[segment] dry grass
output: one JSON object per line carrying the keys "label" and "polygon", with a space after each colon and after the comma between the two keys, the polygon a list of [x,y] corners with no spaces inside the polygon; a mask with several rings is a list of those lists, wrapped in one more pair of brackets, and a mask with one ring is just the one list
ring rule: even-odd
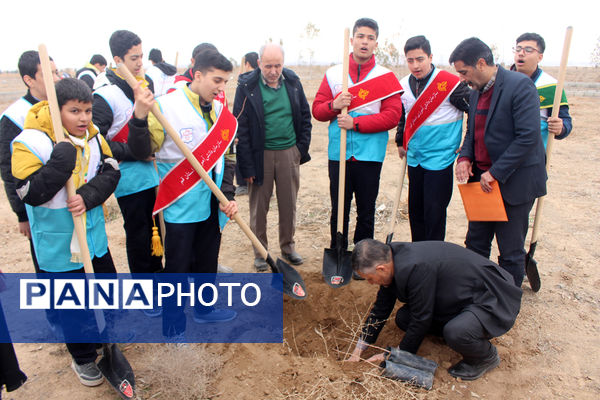
{"label": "dry grass", "polygon": [[194,400],[205,399],[211,396],[211,383],[222,367],[223,363],[220,356],[207,350],[206,346],[198,344],[192,344],[187,347],[176,347],[172,345],[157,344],[153,345],[147,343],[144,347],[144,352],[136,363],[137,386],[138,395],[145,399],[177,399]]}
{"label": "dry grass", "polygon": [[316,380],[303,386],[300,390],[296,389],[275,394],[275,399],[290,400],[308,399],[313,400],[345,399],[350,400],[383,400],[396,399],[400,400],[409,399],[419,399],[427,397],[422,391],[418,392],[408,384],[382,377],[373,369],[374,371],[364,372],[361,377],[352,380],[348,379],[333,380],[326,376],[321,376]]}

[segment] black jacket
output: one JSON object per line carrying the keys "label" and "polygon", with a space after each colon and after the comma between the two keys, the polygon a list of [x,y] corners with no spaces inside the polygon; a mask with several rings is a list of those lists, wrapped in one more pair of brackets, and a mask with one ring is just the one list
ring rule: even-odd
{"label": "black jacket", "polygon": [[[489,172],[498,181],[503,199],[510,205],[524,204],[546,194],[546,183],[545,152],[540,131],[540,105],[538,92],[531,79],[524,74],[507,70],[499,66],[485,125],[484,142],[492,163]],[[467,130],[460,153],[459,158],[466,157],[475,163],[474,138],[474,123],[480,92],[474,89],[471,94]],[[476,174],[469,181],[478,181],[480,177]]]}
{"label": "black jacket", "polygon": [[[134,161],[136,160],[131,153],[126,143],[114,142],[109,140],[106,135],[113,123],[113,113],[109,104],[100,95],[93,95],[93,122],[98,128],[100,132],[108,142],[114,157],[117,161]],[[133,90],[125,80],[119,77],[111,69],[106,69],[106,76],[109,82],[119,87],[128,98],[133,102],[135,102]],[[146,75],[145,77],[149,84],[149,89],[154,93],[154,87],[151,78]]]}
{"label": "black jacket", "polygon": [[[239,141],[237,147],[237,161],[243,178],[255,177],[255,184],[262,185],[264,175],[264,154],[265,130],[263,102],[259,84],[261,77],[260,69],[255,70],[240,76],[234,102],[233,114],[237,117],[239,125],[237,134]],[[291,105],[294,129],[296,134],[296,145],[301,155],[300,165],[310,160],[309,149],[312,128],[310,108],[303,90],[299,77],[291,70],[283,67],[283,84],[287,91]]]}
{"label": "black jacket", "polygon": [[[64,187],[68,180],[72,176],[72,172],[76,165],[77,152],[74,146],[67,142],[60,142],[55,144],[49,160],[46,164],[23,180],[15,179],[17,188],[21,188],[28,184],[28,190],[22,194],[24,202],[32,206],[38,206],[50,200]],[[105,202],[114,191],[120,178],[120,173],[115,160],[102,153],[100,141],[96,136],[90,140],[89,145],[99,147],[101,159],[96,176],[76,190],[77,194],[81,195],[88,211]]]}
{"label": "black jacket", "polygon": [[473,313],[492,337],[500,336],[512,327],[520,310],[521,289],[515,286],[511,275],[493,262],[467,249],[451,243],[438,241],[426,241],[411,243],[392,242],[391,246],[394,262],[394,283],[388,287],[381,286],[378,292],[376,301],[371,310],[363,329],[363,339],[368,343],[374,343],[392,311],[397,300],[407,304],[410,310],[411,320],[404,337],[400,344],[400,349],[416,353],[425,335],[434,327],[442,327],[463,311],[469,311]]}
{"label": "black jacket", "polygon": [[[7,197],[13,211],[17,216],[19,222],[23,222],[28,221],[28,219],[24,203],[18,196],[16,192],[16,181],[12,174],[11,165],[11,142],[21,133],[22,129],[18,126],[5,115],[0,121],[0,171]],[[27,101],[33,105],[39,102],[36,98],[32,96],[28,90],[27,94],[23,96]]]}

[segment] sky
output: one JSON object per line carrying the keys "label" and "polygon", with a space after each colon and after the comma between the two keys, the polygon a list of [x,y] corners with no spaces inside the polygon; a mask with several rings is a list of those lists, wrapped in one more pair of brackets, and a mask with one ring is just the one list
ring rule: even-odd
{"label": "sky", "polygon": [[[25,50],[37,49],[40,43],[45,43],[58,68],[81,68],[95,52],[104,55],[107,60],[111,60],[108,40],[112,32],[119,29],[131,30],[141,36],[145,61],[151,48],[161,48],[165,62],[174,63],[177,55],[178,67],[185,67],[189,62],[193,47],[202,42],[211,42],[227,57],[238,61],[248,51],[256,51],[269,40],[284,43],[286,65],[309,62],[309,49],[313,50],[312,64],[340,63],[343,52],[343,31],[345,27],[352,28],[354,21],[362,16],[377,20],[380,28],[379,45],[383,46],[387,40],[401,50],[408,37],[424,34],[431,42],[434,64],[446,64],[450,53],[465,38],[477,36],[489,45],[497,47],[501,62],[512,63],[514,40],[523,32],[537,32],[546,40],[546,50],[541,66],[559,66],[567,26],[573,26],[573,36],[568,65],[590,66],[592,50],[599,45],[600,27],[590,1],[578,0],[549,0],[542,2],[508,0],[492,2],[483,0],[444,1],[438,0],[416,1],[370,0],[341,2],[306,0],[294,2],[253,0],[241,1],[148,0],[135,2],[124,0],[79,1],[69,0],[46,1],[3,1],[0,28],[0,70],[16,70],[19,56]],[[310,22],[320,30],[315,40],[305,38],[305,29]]]}

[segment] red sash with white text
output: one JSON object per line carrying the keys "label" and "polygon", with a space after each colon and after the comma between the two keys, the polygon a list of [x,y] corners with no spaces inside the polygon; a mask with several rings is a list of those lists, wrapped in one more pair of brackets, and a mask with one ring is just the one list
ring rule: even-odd
{"label": "red sash with white text", "polygon": [[[233,142],[238,126],[237,120],[224,104],[220,114],[208,133],[205,139],[192,150],[193,154],[207,172],[211,170],[221,158]],[[169,171],[160,182],[153,212],[153,216],[182,197],[197,184],[202,180],[188,160],[184,158]],[[221,102],[226,103],[224,97],[217,99]]]}
{"label": "red sash with white text", "polygon": [[407,149],[408,143],[414,134],[420,127],[455,89],[460,82],[459,77],[441,69],[433,80],[418,98],[406,117],[406,122],[404,132],[403,148]]}
{"label": "red sash with white text", "polygon": [[352,96],[351,104],[348,108],[348,112],[363,107],[391,96],[397,93],[401,93],[403,90],[399,82],[394,73],[391,71],[380,76],[360,82],[353,86],[348,88],[348,91]]}
{"label": "red sash with white text", "polygon": [[123,143],[127,143],[128,139],[128,134],[129,132],[128,121],[121,129],[112,139],[111,141]]}

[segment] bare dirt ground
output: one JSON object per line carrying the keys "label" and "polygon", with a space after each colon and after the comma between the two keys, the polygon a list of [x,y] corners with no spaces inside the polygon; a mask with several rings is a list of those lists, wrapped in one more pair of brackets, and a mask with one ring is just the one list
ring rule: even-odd
{"label": "bare dirt ground", "polygon": [[[330,289],[320,275],[323,248],[328,246],[329,197],[328,193],[326,124],[314,122],[311,150],[313,160],[301,167],[301,188],[298,204],[297,249],[306,258],[299,270],[307,283],[308,297],[305,301],[284,300],[284,342],[280,344],[195,344],[186,350],[174,350],[159,344],[131,344],[123,349],[136,372],[140,397],[146,399],[351,399],[402,398],[453,399],[474,398],[503,399],[598,399],[600,394],[600,275],[598,271],[600,228],[600,152],[600,97],[569,97],[575,129],[568,139],[555,144],[551,163],[548,193],[536,256],[542,276],[542,290],[535,294],[525,285],[521,312],[513,329],[494,341],[502,360],[498,368],[475,382],[461,382],[451,377],[445,369],[461,358],[438,339],[427,337],[418,353],[439,363],[432,391],[412,388],[378,377],[378,369],[366,363],[348,365],[342,362],[378,289],[363,282],[355,282],[341,289]],[[70,357],[62,344],[14,344],[22,367],[30,380],[16,392],[2,394],[8,399],[114,399],[118,398],[106,383],[96,388],[86,388],[79,383],[70,368]],[[16,220],[2,191],[0,195],[0,234],[2,245],[0,268],[5,272],[31,272],[32,268],[27,241],[17,233]],[[376,238],[385,239],[398,177],[399,161],[394,144],[390,141],[382,174],[377,215]],[[252,272],[253,255],[250,243],[234,223],[224,229],[220,261],[238,272]],[[109,199],[110,219],[107,226],[111,250],[119,271],[127,271],[122,224],[114,199]],[[456,187],[448,213],[447,241],[463,244],[466,231],[466,218]],[[310,103],[322,77],[323,70],[298,68]],[[400,207],[394,240],[410,240],[405,189]],[[600,82],[600,71],[593,69],[572,68],[566,78],[573,82]],[[397,345],[403,335],[389,322],[377,342],[377,346]],[[271,251],[277,255],[277,205],[274,199],[269,217]],[[0,74],[1,92],[20,91],[22,87],[14,75]],[[247,196],[237,198],[241,214],[248,220]],[[188,391],[179,390],[201,378],[208,378],[207,383]],[[190,357],[189,351],[210,358],[213,372],[205,370],[207,359]],[[235,85],[233,81],[228,88],[228,98],[232,100]],[[0,111],[11,102],[0,98]]]}

